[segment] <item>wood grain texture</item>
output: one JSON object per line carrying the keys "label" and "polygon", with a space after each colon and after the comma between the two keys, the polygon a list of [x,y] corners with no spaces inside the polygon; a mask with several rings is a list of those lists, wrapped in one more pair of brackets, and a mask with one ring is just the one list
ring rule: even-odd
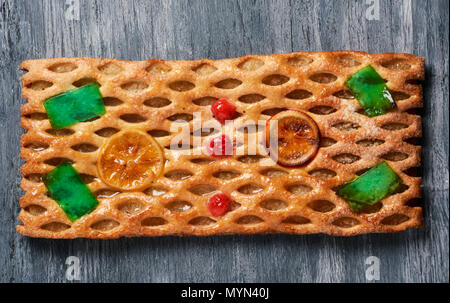
{"label": "wood grain texture", "polygon": [[[0,193],[2,208],[0,215],[0,282],[65,282],[65,261],[68,256],[79,256],[81,265],[81,281],[92,282],[365,282],[365,258],[376,255],[381,261],[380,282],[449,282],[449,243],[448,239],[449,203],[448,141],[449,123],[448,64],[449,4],[447,0],[430,0],[380,1],[380,19],[371,21],[365,18],[367,6],[365,1],[287,1],[225,1],[221,0],[107,1],[79,0],[79,20],[66,19],[68,6],[64,0],[0,0],[0,87],[2,99],[0,103],[0,159],[2,171],[0,175]],[[19,126],[21,98],[19,80],[22,73],[18,69],[20,62],[26,59],[69,56],[104,57],[132,60],[153,58],[172,59],[225,58],[257,53],[272,53],[300,51],[341,50],[344,49],[378,52],[406,52],[425,57],[427,68],[423,116],[424,138],[423,159],[423,185],[425,229],[389,235],[364,235],[351,238],[330,237],[323,235],[301,236],[278,235],[195,237],[173,237],[122,239],[110,241],[78,240],[46,240],[25,238],[14,232],[17,222],[20,176],[19,169],[23,162],[19,157],[20,135],[24,132]]]}

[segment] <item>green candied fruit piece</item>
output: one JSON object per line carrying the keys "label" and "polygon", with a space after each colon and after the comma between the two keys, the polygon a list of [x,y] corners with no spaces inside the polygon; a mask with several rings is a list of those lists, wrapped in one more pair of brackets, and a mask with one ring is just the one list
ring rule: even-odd
{"label": "green candied fruit piece", "polygon": [[350,76],[346,81],[345,84],[350,90],[358,101],[368,116],[372,117],[384,114],[396,106],[391,93],[382,77],[380,76],[372,66],[368,65]]}
{"label": "green candied fruit piece", "polygon": [[341,186],[336,193],[348,202],[353,211],[359,211],[367,205],[372,205],[377,203],[394,192],[398,186],[402,184],[402,180],[386,162],[382,162],[371,169],[354,180]]}
{"label": "green candied fruit piece", "polygon": [[52,198],[56,201],[72,222],[91,212],[97,207],[98,201],[83,181],[75,169],[69,163],[63,163],[45,175],[43,176],[43,180]]}
{"label": "green candied fruit piece", "polygon": [[73,125],[79,122],[85,121],[104,114],[106,111],[98,85],[95,83],[91,83],[78,88],[77,88],[55,96],[48,99],[44,102],[44,106],[48,115],[52,128],[59,129]]}

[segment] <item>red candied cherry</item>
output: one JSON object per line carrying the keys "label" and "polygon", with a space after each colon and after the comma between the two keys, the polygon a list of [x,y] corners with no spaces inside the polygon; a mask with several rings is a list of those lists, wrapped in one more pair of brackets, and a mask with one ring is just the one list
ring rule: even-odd
{"label": "red candied cherry", "polygon": [[221,99],[217,100],[211,107],[211,111],[216,120],[217,120],[222,124],[224,124],[226,120],[231,120],[235,114],[236,112],[236,107],[225,99]]}
{"label": "red candied cherry", "polygon": [[217,217],[225,215],[228,211],[230,207],[231,203],[231,199],[227,194],[223,193],[218,193],[209,198],[207,205],[209,210],[212,215]]}
{"label": "red candied cherry", "polygon": [[211,139],[207,147],[208,147],[208,151],[211,156],[218,157],[228,156],[233,154],[233,142],[227,135],[223,134],[222,135]]}

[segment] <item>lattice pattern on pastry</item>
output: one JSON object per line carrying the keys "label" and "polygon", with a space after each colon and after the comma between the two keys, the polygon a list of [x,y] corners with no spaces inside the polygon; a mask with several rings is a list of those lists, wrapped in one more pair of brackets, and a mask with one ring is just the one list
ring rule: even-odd
{"label": "lattice pattern on pastry", "polygon": [[[22,208],[17,229],[21,234],[38,237],[71,238],[75,237],[108,238],[123,236],[192,235],[280,232],[301,234],[321,232],[338,235],[350,235],[372,232],[392,232],[422,225],[421,208],[412,204],[420,197],[420,177],[416,174],[420,161],[421,118],[413,110],[422,107],[422,88],[416,82],[424,79],[424,63],[422,58],[404,54],[369,54],[358,52],[338,52],[299,53],[272,55],[257,55],[225,60],[170,61],[154,60],[131,62],[111,59],[63,58],[25,61],[21,67],[28,71],[22,78],[23,96],[29,102],[22,106],[22,127],[27,131],[22,137],[21,157],[27,162],[21,169],[23,176],[21,187],[26,192],[19,202]],[[178,134],[175,121],[180,119],[190,122],[191,136],[213,137],[218,132],[193,129],[193,112],[200,112],[203,119],[212,119],[209,106],[219,98],[226,98],[237,107],[244,140],[241,144],[245,147],[249,130],[245,128],[249,121],[265,120],[285,108],[302,109],[309,112],[318,125],[322,136],[321,147],[315,159],[302,168],[269,167],[261,164],[267,157],[260,155],[240,155],[218,159],[175,151],[169,152],[171,139]],[[142,129],[152,135],[165,148],[167,159],[163,176],[142,192],[122,192],[109,188],[97,176],[96,161],[100,148],[112,134],[127,128]],[[70,222],[56,203],[49,197],[41,176],[63,161],[71,162],[100,201],[96,210],[75,222]],[[101,117],[60,130],[52,129],[43,107],[43,101],[52,96],[94,81],[98,82],[108,112]],[[387,160],[406,184],[395,194],[358,214],[352,212],[345,201],[335,194],[336,187],[362,173],[383,159]],[[348,76],[370,63],[386,81],[396,100],[397,108],[387,114],[372,118],[367,117],[344,84]],[[212,217],[206,207],[206,200],[216,191],[228,192],[233,200],[232,210],[223,217]]]}

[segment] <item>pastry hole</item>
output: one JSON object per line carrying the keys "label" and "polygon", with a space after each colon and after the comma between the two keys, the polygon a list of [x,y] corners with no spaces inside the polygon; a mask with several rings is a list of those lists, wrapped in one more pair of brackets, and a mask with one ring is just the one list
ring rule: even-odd
{"label": "pastry hole", "polygon": [[229,208],[229,211],[233,211],[239,208],[240,206],[241,208],[241,204],[240,204],[233,200],[233,202],[232,200]]}
{"label": "pastry hole", "polygon": [[323,84],[326,84],[334,82],[338,79],[337,78],[334,74],[328,73],[317,73],[310,76],[309,79],[315,82]]}
{"label": "pastry hole", "polygon": [[272,198],[273,199],[267,199],[261,202],[260,205],[263,208],[271,211],[275,211],[283,209],[287,207],[288,205],[286,202],[280,199],[276,199]]}
{"label": "pastry hole", "polygon": [[114,97],[106,97],[102,99],[104,100],[103,101],[105,106],[118,106],[124,103],[119,99]]}
{"label": "pastry hole", "polygon": [[256,103],[266,98],[265,96],[258,94],[246,94],[248,95],[243,95],[238,98],[239,101],[245,103],[249,104]]}
{"label": "pastry hole", "polygon": [[265,176],[270,177],[280,177],[290,174],[286,171],[281,169],[271,168],[267,168],[269,169],[262,170],[260,173]]}
{"label": "pastry hole", "polygon": [[328,169],[323,168],[319,168],[311,171],[309,173],[311,176],[322,179],[328,179],[332,178],[336,176],[336,172],[333,171]]}
{"label": "pastry hole", "polygon": [[364,168],[355,172],[356,175],[360,176],[370,170],[370,168]]}
{"label": "pastry hole", "polygon": [[245,155],[240,157],[239,156],[238,161],[239,161],[243,163],[247,163],[249,164],[253,163],[257,163],[261,161],[264,157],[263,157],[259,155]]}
{"label": "pastry hole", "polygon": [[311,223],[311,221],[309,219],[302,216],[289,216],[280,223],[282,223],[292,225],[302,225]]}
{"label": "pastry hole", "polygon": [[92,229],[100,231],[108,231],[114,229],[120,225],[120,223],[114,220],[110,219],[105,219],[96,222],[90,226]]}
{"label": "pastry hole", "polygon": [[254,71],[258,69],[264,65],[264,62],[261,60],[255,58],[251,58],[246,60],[245,60],[239,64],[238,65],[239,68],[245,70],[250,71]]}
{"label": "pastry hole", "polygon": [[31,120],[35,120],[40,121],[48,119],[48,115],[45,113],[35,112],[37,113],[33,113],[26,115],[25,116],[25,117],[31,119]]}
{"label": "pastry hole", "polygon": [[92,122],[101,118],[100,116],[96,116],[98,117],[94,117],[90,119],[84,121],[80,121],[80,123],[85,123]]}
{"label": "pastry hole", "polygon": [[193,187],[189,188],[189,191],[194,194],[200,196],[205,196],[210,194],[216,191],[217,190],[213,187],[209,185],[204,184],[200,184]]}
{"label": "pastry hole", "polygon": [[382,155],[381,158],[393,162],[402,161],[408,158],[409,157],[407,154],[400,152],[396,151],[392,151]]}
{"label": "pastry hole", "polygon": [[157,63],[152,64],[148,67],[146,69],[147,72],[153,75],[163,75],[171,71],[173,69],[168,65],[166,64],[161,62],[157,62]]}
{"label": "pastry hole", "polygon": [[385,142],[384,140],[376,139],[363,139],[356,142],[357,144],[366,147],[373,147],[378,146],[384,143]]}
{"label": "pastry hole", "polygon": [[141,221],[141,225],[147,227],[159,226],[164,225],[168,223],[168,221],[160,217],[147,217]]}
{"label": "pastry hole", "polygon": [[98,67],[99,70],[103,73],[107,75],[114,75],[118,74],[122,71],[122,67],[119,66],[113,63],[109,62]]}
{"label": "pastry hole", "polygon": [[286,186],[287,191],[288,191],[293,194],[298,195],[303,195],[311,191],[312,191],[313,188],[307,185],[300,183],[294,183]]}
{"label": "pastry hole", "polygon": [[314,114],[321,115],[328,115],[333,113],[337,111],[335,108],[328,106],[317,106],[310,108],[309,111]]}
{"label": "pastry hole", "polygon": [[279,74],[274,74],[266,77],[262,80],[262,83],[266,85],[273,86],[278,86],[283,84],[289,81],[290,79],[289,77]]}
{"label": "pastry hole", "polygon": [[403,141],[407,143],[412,145],[419,146],[423,145],[422,138],[417,138],[413,137],[413,138],[404,139]]}
{"label": "pastry hole", "polygon": [[182,92],[188,91],[193,89],[195,86],[194,84],[188,81],[180,80],[181,81],[176,81],[172,82],[169,84],[169,88],[175,91]]}
{"label": "pastry hole", "polygon": [[423,205],[422,200],[419,198],[413,198],[405,202],[405,205],[411,207],[416,207],[422,205]]}
{"label": "pastry hole", "polygon": [[242,174],[240,172],[232,170],[221,170],[214,172],[213,175],[216,178],[226,180],[230,180],[238,177]]}
{"label": "pastry hole", "polygon": [[99,148],[98,147],[92,144],[88,143],[82,143],[75,145],[71,146],[72,149],[79,152],[86,153],[90,153],[95,151]]}
{"label": "pastry hole", "polygon": [[73,70],[77,69],[77,66],[75,64],[67,62],[68,63],[58,63],[51,65],[48,69],[53,72],[58,73],[65,73],[73,71]]}
{"label": "pastry hole", "polygon": [[287,108],[272,108],[264,110],[260,113],[263,115],[272,116],[281,112],[287,110]]}
{"label": "pastry hole", "polygon": [[336,62],[340,65],[346,67],[352,67],[356,66],[361,65],[361,62],[360,62],[354,57],[350,55],[344,54],[346,55],[341,55],[336,57]]}
{"label": "pastry hole", "polygon": [[327,200],[316,200],[307,204],[307,206],[313,210],[318,212],[325,213],[332,211],[336,206],[331,202]]}
{"label": "pastry hole", "polygon": [[190,171],[184,170],[173,170],[168,172],[164,175],[164,176],[169,179],[174,180],[184,180],[189,178],[193,176],[193,175]]}
{"label": "pastry hole", "polygon": [[120,212],[130,215],[135,213],[142,209],[144,206],[141,202],[137,201],[131,200],[130,201],[126,201],[119,204],[118,207],[117,207]]}
{"label": "pastry hole", "polygon": [[148,84],[140,80],[134,80],[125,83],[121,85],[121,88],[128,91],[132,93],[136,93],[148,88]]}
{"label": "pastry hole", "polygon": [[109,137],[113,135],[119,131],[118,129],[112,128],[108,127],[110,128],[103,128],[95,132],[96,134],[102,137]]}
{"label": "pastry hole", "polygon": [[391,91],[392,96],[393,98],[396,102],[408,99],[410,98],[410,95],[406,93],[398,91]]}
{"label": "pastry hole", "polygon": [[120,119],[128,123],[141,123],[147,120],[146,118],[138,114],[134,114],[130,113],[131,114],[124,114],[120,116]]}
{"label": "pastry hole", "polygon": [[408,190],[409,188],[410,187],[403,183],[399,185],[393,193],[393,195],[396,194],[400,194]]}
{"label": "pastry hole", "polygon": [[63,163],[67,163],[72,164],[75,162],[70,159],[62,157],[53,157],[55,158],[51,158],[44,161],[45,164],[53,166],[57,166]]}
{"label": "pastry hole", "polygon": [[338,227],[343,228],[351,228],[360,224],[360,223],[357,219],[350,217],[342,217],[333,221],[332,224]]}
{"label": "pastry hole", "polygon": [[238,224],[243,225],[251,225],[258,224],[264,222],[264,220],[259,217],[252,215],[247,215],[237,219],[235,222]]}
{"label": "pastry hole", "polygon": [[196,137],[205,137],[215,133],[219,132],[219,130],[214,128],[200,128],[202,129],[197,129],[192,132],[192,135]]}
{"label": "pastry hole", "polygon": [[301,89],[297,89],[297,90],[292,91],[286,95],[286,98],[298,100],[305,99],[311,97],[313,94],[310,92],[306,90]]}
{"label": "pastry hole", "polygon": [[116,190],[110,189],[101,189],[94,192],[94,196],[99,199],[106,198],[110,198],[115,196],[119,194],[121,192]]}
{"label": "pastry hole", "polygon": [[149,134],[154,137],[165,137],[170,135],[170,132],[169,132],[165,130],[158,129],[155,129],[148,131]]}
{"label": "pastry hole", "polygon": [[333,160],[342,164],[351,164],[361,159],[359,156],[352,154],[348,153],[344,153],[342,154],[334,155]]}
{"label": "pastry hole", "polygon": [[215,84],[216,87],[223,89],[233,89],[241,85],[242,83],[243,82],[237,79],[229,78],[230,79],[225,79]]}
{"label": "pastry hole", "polygon": [[173,143],[164,147],[165,149],[172,150],[188,150],[193,149],[193,146],[188,144],[183,144],[183,142],[181,141],[178,143]]}
{"label": "pastry hole", "polygon": [[99,86],[100,86],[96,79],[87,77],[86,78],[82,78],[72,83],[75,87],[80,87],[84,86],[88,84],[95,83]]}
{"label": "pastry hole", "polygon": [[395,131],[403,129],[408,128],[408,125],[402,123],[392,122],[391,123],[387,123],[381,126],[383,129],[391,131]]}
{"label": "pastry hole", "polygon": [[246,184],[238,188],[237,191],[243,194],[248,195],[253,195],[258,193],[264,190],[264,188],[259,185],[250,183],[251,184]]}
{"label": "pastry hole", "polygon": [[383,206],[383,204],[379,202],[378,203],[371,205],[367,205],[359,212],[366,214],[370,214],[377,213]]}
{"label": "pastry hole", "polygon": [[261,124],[257,125],[253,124],[248,124],[250,125],[245,125],[238,128],[237,131],[246,134],[252,134],[260,132],[264,129],[265,126]]}
{"label": "pastry hole", "polygon": [[320,147],[324,147],[323,148],[331,146],[337,143],[337,141],[331,138],[327,137],[322,137],[320,140]]}
{"label": "pastry hole", "polygon": [[214,97],[208,96],[206,97],[204,97],[196,99],[192,101],[195,105],[202,106],[209,106],[215,103],[215,102],[219,99]]}
{"label": "pastry hole", "polygon": [[339,122],[331,126],[341,131],[350,131],[355,130],[361,127],[356,123],[348,121],[342,121],[344,122]]}
{"label": "pastry hole", "polygon": [[31,173],[33,174],[29,174],[25,176],[25,179],[29,180],[31,182],[37,183],[42,182],[42,178],[43,174],[35,173]]}
{"label": "pastry hole", "polygon": [[216,67],[210,64],[206,63],[203,63],[193,68],[192,70],[202,76],[206,76],[216,71],[217,69]]}
{"label": "pastry hole", "polygon": [[391,60],[385,61],[381,63],[382,66],[391,70],[405,70],[411,68],[411,66],[406,60],[397,58]]}
{"label": "pastry hole", "polygon": [[52,222],[41,226],[40,228],[51,232],[61,232],[70,228],[71,226],[64,223],[58,222]]}
{"label": "pastry hole", "polygon": [[313,62],[313,59],[303,56],[295,56],[287,59],[287,63],[292,66],[296,67],[300,67],[305,66]]}
{"label": "pastry hole", "polygon": [[359,109],[355,111],[355,112],[359,114],[367,116],[367,115],[364,109],[362,108]]}
{"label": "pastry hole", "polygon": [[46,208],[39,205],[33,204],[24,208],[24,210],[33,216],[38,216],[42,214],[47,210]]}
{"label": "pastry hole", "polygon": [[31,142],[24,145],[25,148],[30,149],[34,151],[41,151],[46,149],[50,146],[48,144],[41,142]]}
{"label": "pastry hole", "polygon": [[162,187],[155,186],[147,188],[144,192],[144,194],[146,194],[150,196],[157,197],[161,196],[167,193],[168,191],[168,190]]}
{"label": "pastry hole", "polygon": [[42,80],[37,80],[39,81],[35,81],[27,85],[26,86],[26,87],[36,91],[42,91],[54,85],[52,83],[48,81]]}
{"label": "pastry hole", "polygon": [[190,160],[192,163],[202,165],[206,165],[212,163],[216,161],[215,159],[207,158],[195,158]]}
{"label": "pastry hole", "polygon": [[179,114],[175,114],[167,118],[168,120],[173,121],[181,121],[188,122],[192,120],[193,120],[193,115],[188,113],[177,113]]}
{"label": "pastry hole", "polygon": [[208,217],[207,217],[201,216],[203,217],[198,217],[191,219],[188,223],[188,224],[196,226],[204,226],[211,225],[216,223],[216,221]]}
{"label": "pastry hole", "polygon": [[405,84],[414,85],[419,85],[423,82],[419,79],[407,79],[405,82]]}
{"label": "pastry hole", "polygon": [[85,184],[89,184],[97,180],[98,180],[95,176],[87,174],[79,174],[81,178]]}
{"label": "pastry hole", "polygon": [[182,200],[178,200],[168,203],[165,207],[168,209],[173,212],[178,213],[184,212],[192,208],[192,204],[186,201]]}
{"label": "pastry hole", "polygon": [[354,95],[348,90],[343,90],[336,92],[332,95],[338,98],[345,99],[354,99]]}
{"label": "pastry hole", "polygon": [[423,108],[411,108],[405,111],[405,112],[411,115],[415,115],[422,116],[424,115],[424,111]]}
{"label": "pastry hole", "polygon": [[154,97],[143,102],[145,103],[142,103],[146,106],[156,108],[160,108],[165,107],[171,104],[172,102],[166,98],[158,97]]}
{"label": "pastry hole", "polygon": [[393,214],[381,220],[381,224],[385,225],[389,225],[393,226],[398,225],[407,221],[410,219],[409,217],[403,214]]}

